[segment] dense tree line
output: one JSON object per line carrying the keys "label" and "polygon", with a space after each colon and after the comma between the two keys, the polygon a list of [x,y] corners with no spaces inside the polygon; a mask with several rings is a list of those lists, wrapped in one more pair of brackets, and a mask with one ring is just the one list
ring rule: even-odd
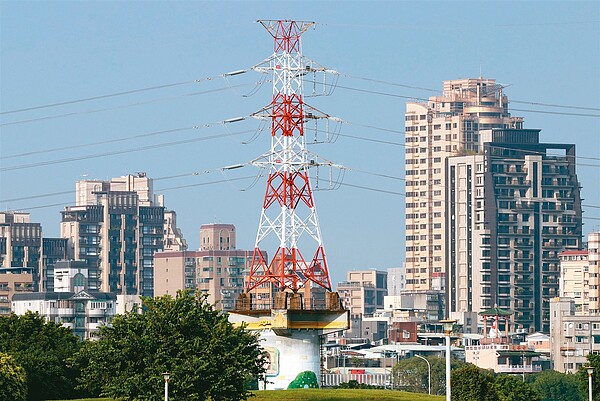
{"label": "dense tree line", "polygon": [[[571,374],[565,374],[551,370],[547,370],[537,374],[531,374],[524,377],[504,374],[496,374],[492,371],[481,369],[473,365],[452,359],[451,369],[452,400],[461,401],[582,401],[587,400],[587,374],[583,368],[577,375]],[[429,376],[427,364],[421,359],[415,357],[402,360],[393,368],[394,382],[396,387],[407,391],[427,393]],[[427,357],[431,367],[431,394],[444,395],[446,390],[445,369],[445,358]],[[590,355],[587,359],[600,371],[600,355]],[[600,401],[600,381],[594,383],[594,401]]]}
{"label": "dense tree line", "polygon": [[131,400],[159,401],[163,399],[163,372],[170,372],[169,390],[170,400],[213,400],[243,400],[249,396],[249,383],[264,373],[264,358],[256,335],[229,324],[226,314],[216,310],[206,302],[206,297],[185,291],[174,297],[143,298],[142,313],[132,311],[115,317],[111,325],[102,327],[95,341],[80,341],[70,330],[32,313],[21,316],[12,315],[0,318],[0,400],[33,401],[76,398],[86,396],[101,396]]}

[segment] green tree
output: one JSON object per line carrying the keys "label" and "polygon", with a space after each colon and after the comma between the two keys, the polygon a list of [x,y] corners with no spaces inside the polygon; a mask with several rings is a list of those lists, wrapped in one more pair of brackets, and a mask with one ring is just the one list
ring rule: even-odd
{"label": "green tree", "polygon": [[[427,393],[428,387],[429,373],[427,363],[421,359],[414,357],[400,360],[392,369],[395,386],[404,390],[411,392]],[[431,394],[441,395],[445,394],[445,358],[435,357],[427,357],[431,367]],[[451,363],[451,369],[454,370],[464,365],[464,362],[452,358]]]}
{"label": "green tree", "polygon": [[264,372],[264,356],[259,348],[257,335],[235,327],[227,319],[227,315],[215,309],[207,303],[205,295],[194,295],[189,291],[178,292],[176,298],[169,296],[142,299],[143,314],[133,311],[114,318],[111,326],[101,327],[97,341],[88,342],[74,360],[81,369],[80,385],[96,394],[128,400],[162,401],[164,381],[161,373],[167,371],[171,374],[169,385],[170,400],[196,401],[209,399],[213,401],[230,400],[234,401],[246,399],[250,394],[246,387],[249,378],[257,377]]}
{"label": "green tree", "polygon": [[532,387],[541,397],[545,401],[580,401],[581,399],[578,390],[578,377],[573,374],[566,374],[552,370],[545,370],[534,376]]}
{"label": "green tree", "polygon": [[24,401],[26,400],[27,388],[26,375],[25,371],[21,366],[17,364],[13,357],[4,353],[0,353],[0,400]]}
{"label": "green tree", "polygon": [[451,398],[455,401],[500,401],[494,384],[494,376],[490,373],[471,364],[467,364],[451,372]]}
{"label": "green tree", "polygon": [[67,365],[67,360],[78,351],[82,342],[73,334],[71,330],[53,322],[47,322],[43,317],[36,313],[28,312],[24,315],[18,316],[14,314],[0,317],[0,352],[6,353],[14,357],[15,361],[25,369],[27,379],[28,401],[63,399],[80,395],[75,390],[77,371]]}
{"label": "green tree", "polygon": [[541,401],[540,395],[532,389],[532,387],[527,383],[523,382],[521,378],[509,375],[500,375],[495,378],[494,386],[499,397],[500,401]]}
{"label": "green tree", "polygon": [[[592,376],[592,392],[594,401],[600,401],[600,379],[598,379],[598,375],[600,375],[600,355],[594,354],[588,354],[587,357],[588,362],[587,366],[592,366],[594,369],[594,373]],[[577,374],[579,383],[579,387],[581,398],[588,401],[588,388],[589,384],[588,379],[588,374],[585,366],[581,366]]]}

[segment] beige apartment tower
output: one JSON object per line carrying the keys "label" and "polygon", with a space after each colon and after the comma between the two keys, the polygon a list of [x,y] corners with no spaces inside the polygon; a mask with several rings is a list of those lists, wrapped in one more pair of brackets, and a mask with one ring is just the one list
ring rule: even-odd
{"label": "beige apartment tower", "polygon": [[503,87],[493,79],[476,78],[444,81],[442,95],[430,97],[427,103],[411,102],[407,104],[405,119],[406,158],[405,163],[406,193],[406,290],[445,290],[446,248],[445,236],[446,230],[445,201],[446,197],[445,164],[447,158],[454,155],[477,153],[480,149],[479,131],[495,128],[522,128],[523,119],[519,117],[511,117],[508,111],[508,99],[503,93]]}

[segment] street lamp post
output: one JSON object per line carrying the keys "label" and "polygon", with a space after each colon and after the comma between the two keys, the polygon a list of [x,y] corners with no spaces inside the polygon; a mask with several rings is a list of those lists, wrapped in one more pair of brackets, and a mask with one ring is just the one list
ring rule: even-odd
{"label": "street lamp post", "polygon": [[446,340],[446,401],[451,401],[451,340],[450,336],[452,332],[454,323],[456,323],[456,320],[446,319],[448,320],[440,320],[440,323],[442,323],[445,334]]}
{"label": "street lamp post", "polygon": [[170,374],[169,372],[165,372],[163,373],[162,373],[164,380],[164,400],[167,401],[168,401],[168,385]]}
{"label": "street lamp post", "polygon": [[590,366],[587,366],[586,368],[588,375],[588,389],[589,401],[593,401],[592,382],[592,374],[593,376],[594,367]]}
{"label": "street lamp post", "polygon": [[431,395],[431,366],[428,360],[420,355],[416,354],[415,353],[415,357],[419,358],[423,360],[427,363],[428,369],[428,394]]}

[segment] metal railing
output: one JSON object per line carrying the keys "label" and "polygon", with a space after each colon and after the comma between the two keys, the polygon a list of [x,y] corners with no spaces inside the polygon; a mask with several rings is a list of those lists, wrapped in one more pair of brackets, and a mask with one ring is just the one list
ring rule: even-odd
{"label": "metal railing", "polygon": [[391,380],[391,374],[387,373],[361,374],[344,374],[326,373],[322,375],[322,380],[321,387],[333,387],[338,386],[342,383],[346,383],[352,380],[359,382],[357,383],[383,387],[390,386]]}

